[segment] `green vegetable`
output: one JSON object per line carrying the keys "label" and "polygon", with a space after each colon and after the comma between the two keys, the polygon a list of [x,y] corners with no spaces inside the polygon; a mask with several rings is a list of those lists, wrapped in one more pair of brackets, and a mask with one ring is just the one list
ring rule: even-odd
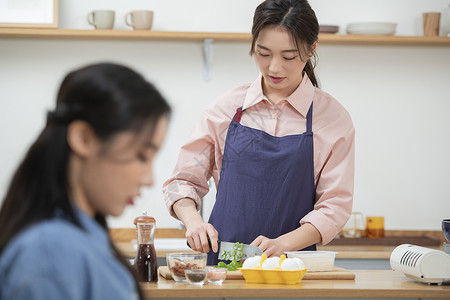
{"label": "green vegetable", "polygon": [[242,263],[234,260],[228,264],[227,269],[231,271],[234,271],[241,267],[242,267]]}
{"label": "green vegetable", "polygon": [[230,271],[234,271],[241,267],[242,267],[242,262],[240,262],[241,258],[243,257],[243,253],[242,251],[243,247],[243,243],[238,243],[238,242],[233,245],[233,250],[229,251],[222,250],[219,254],[219,260],[223,260],[232,261],[228,264],[224,263],[226,262],[220,261],[217,266],[218,267],[225,267]]}

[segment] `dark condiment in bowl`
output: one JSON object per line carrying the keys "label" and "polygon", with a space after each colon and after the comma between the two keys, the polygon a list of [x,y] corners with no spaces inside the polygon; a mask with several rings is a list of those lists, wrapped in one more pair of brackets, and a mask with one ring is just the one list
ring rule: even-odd
{"label": "dark condiment in bowl", "polygon": [[192,284],[197,285],[201,285],[205,282],[207,274],[207,270],[205,269],[191,269],[189,270],[185,270],[185,276],[189,283]]}
{"label": "dark condiment in bowl", "polygon": [[202,274],[200,273],[198,274],[186,274],[187,279],[192,282],[196,282],[197,283],[202,281],[205,280],[206,276],[206,274]]}

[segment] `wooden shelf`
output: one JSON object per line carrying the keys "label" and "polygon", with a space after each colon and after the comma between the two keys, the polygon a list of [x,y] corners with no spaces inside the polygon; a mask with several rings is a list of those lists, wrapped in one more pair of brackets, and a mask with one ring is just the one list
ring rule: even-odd
{"label": "wooden shelf", "polygon": [[[138,40],[145,41],[149,40],[164,41],[201,41],[210,38],[216,41],[237,42],[250,42],[251,38],[250,33],[205,32],[185,32],[163,31],[142,31],[120,30],[84,30],[62,29],[39,29],[7,28],[0,28],[0,38],[29,39],[69,39],[80,40]],[[320,44],[349,45],[382,45],[405,46],[450,46],[450,37],[398,36],[355,35],[320,34],[319,38]]]}
{"label": "wooden shelf", "polygon": [[83,30],[61,29],[30,29],[8,28],[0,28],[0,38],[19,38],[26,39],[30,38],[41,39],[67,39],[90,40],[141,40],[178,41],[202,41],[208,38],[221,41],[250,42],[250,34],[246,33],[221,33],[213,32],[209,33],[203,32],[184,32],[162,31],[142,31],[120,30]]}
{"label": "wooden shelf", "polygon": [[405,46],[450,46],[450,37],[439,36],[439,37],[411,36],[392,36],[370,35],[341,35],[327,34],[319,35],[319,42],[323,44],[350,45],[370,45]]}

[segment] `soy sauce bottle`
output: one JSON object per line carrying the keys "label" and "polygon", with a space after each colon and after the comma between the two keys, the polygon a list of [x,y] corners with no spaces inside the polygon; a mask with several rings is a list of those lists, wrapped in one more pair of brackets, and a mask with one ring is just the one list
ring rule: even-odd
{"label": "soy sauce bottle", "polygon": [[144,282],[149,282],[149,283],[158,281],[158,276],[157,269],[158,271],[156,252],[154,246],[154,237],[156,222],[154,218],[146,215],[146,211],[142,216],[135,218],[134,223],[136,225],[138,238],[138,250],[134,262],[134,266],[137,270],[138,276],[139,281]]}

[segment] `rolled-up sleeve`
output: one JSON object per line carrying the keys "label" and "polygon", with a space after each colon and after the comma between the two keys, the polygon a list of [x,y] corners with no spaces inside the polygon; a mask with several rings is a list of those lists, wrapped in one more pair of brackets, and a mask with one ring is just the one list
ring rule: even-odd
{"label": "rolled-up sleeve", "polygon": [[321,144],[321,149],[316,152],[318,157],[323,156],[316,161],[323,162],[322,166],[316,166],[316,201],[313,210],[300,220],[301,224],[308,223],[312,224],[320,232],[322,239],[320,244],[324,245],[330,242],[338,233],[343,227],[348,220],[352,212],[354,181],[355,136],[355,131],[350,117],[345,111],[339,119],[334,118],[324,130],[323,134],[319,131],[315,136],[315,144]]}
{"label": "rolled-up sleeve", "polygon": [[209,108],[204,111],[200,119],[194,128],[187,141],[181,148],[175,168],[171,177],[163,185],[163,191],[165,202],[171,216],[178,219],[173,210],[173,204],[177,201],[183,198],[189,198],[195,201],[198,211],[201,207],[202,203],[202,198],[209,192],[208,181],[212,176],[217,184],[219,179],[226,133],[233,114],[235,105],[223,106],[227,102],[217,99]]}
{"label": "rolled-up sleeve", "polygon": [[203,115],[201,120],[192,133],[187,143],[181,148],[176,166],[171,178],[166,181],[163,186],[163,190],[165,201],[170,213],[173,217],[177,218],[172,207],[177,200],[184,198],[190,198],[194,200],[198,210],[201,206],[201,198],[208,193],[209,190],[207,182],[211,176],[212,160],[214,156],[214,144],[208,131],[207,133],[206,119]]}

